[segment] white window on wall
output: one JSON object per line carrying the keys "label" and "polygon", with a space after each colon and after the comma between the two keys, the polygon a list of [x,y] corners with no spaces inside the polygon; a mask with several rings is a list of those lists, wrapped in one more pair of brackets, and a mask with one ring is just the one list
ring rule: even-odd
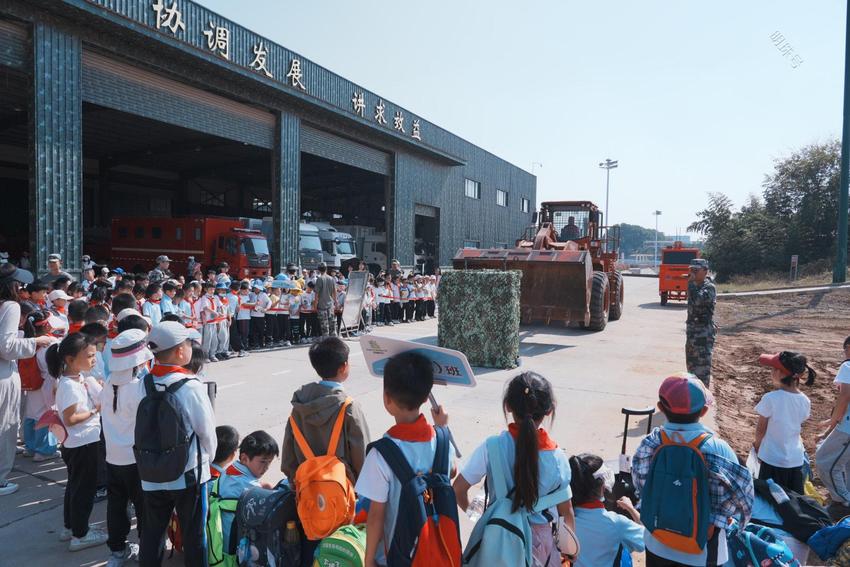
{"label": "white window on wall", "polygon": [[507,207],[508,205],[508,192],[498,189],[496,191],[496,202],[498,206]]}
{"label": "white window on wall", "polygon": [[476,199],[481,199],[481,188],[480,183],[469,179],[465,179],[465,193],[466,197]]}
{"label": "white window on wall", "polygon": [[465,240],[463,244],[464,249],[465,248],[476,248],[476,249],[480,247],[480,241]]}
{"label": "white window on wall", "polygon": [[530,208],[530,203],[529,199],[523,198],[521,200],[521,208],[522,212],[527,213],[529,212]]}

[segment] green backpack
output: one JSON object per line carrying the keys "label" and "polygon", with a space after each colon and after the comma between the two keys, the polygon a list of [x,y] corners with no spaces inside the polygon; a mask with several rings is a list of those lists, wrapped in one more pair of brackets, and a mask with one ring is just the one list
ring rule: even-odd
{"label": "green backpack", "polygon": [[[210,567],[236,567],[237,565],[235,537],[237,533],[235,522],[235,515],[239,499],[221,498],[219,494],[219,477],[211,482],[209,498],[209,508],[206,526],[208,549],[208,563]],[[224,542],[222,516],[227,513],[231,519],[231,542]]]}
{"label": "green backpack", "polygon": [[363,567],[366,547],[366,525],[346,525],[339,528],[332,534],[321,541],[315,553],[313,567]]}

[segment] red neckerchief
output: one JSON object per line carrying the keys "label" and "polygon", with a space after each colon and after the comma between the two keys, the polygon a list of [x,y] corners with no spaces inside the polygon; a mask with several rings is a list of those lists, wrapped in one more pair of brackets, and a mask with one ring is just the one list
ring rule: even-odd
{"label": "red neckerchief", "polygon": [[603,501],[592,501],[584,503],[575,505],[577,508],[588,509],[604,509],[605,507]]}
{"label": "red neckerchief", "polygon": [[146,301],[150,303],[157,304],[161,303],[161,299],[147,299]]}
{"label": "red neckerchief", "polygon": [[180,366],[163,364],[155,364],[151,370],[151,374],[155,377],[162,377],[174,373],[191,374],[190,371]]}
{"label": "red neckerchief", "polygon": [[242,476],[243,474],[240,470],[236,468],[234,464],[232,464],[225,470],[225,474],[226,474],[230,476]]}
{"label": "red neckerchief", "polygon": [[83,327],[84,323],[82,322],[76,322],[70,324],[68,330],[68,335],[70,335],[79,332],[79,330]]}
{"label": "red neckerchief", "polygon": [[118,334],[117,327],[117,322],[113,317],[113,320],[109,323],[108,328],[108,337],[109,339],[113,339],[117,337],[119,333]]}
{"label": "red neckerchief", "polygon": [[211,477],[212,479],[219,478],[221,474],[217,468],[210,466],[210,471]]}
{"label": "red neckerchief", "polygon": [[387,431],[388,435],[399,440],[411,442],[426,442],[432,440],[435,435],[434,429],[425,419],[424,415],[420,414],[415,422],[404,424],[396,424]]}
{"label": "red neckerchief", "polygon": [[[553,450],[558,448],[557,443],[551,439],[545,429],[539,428],[537,432],[538,434],[538,450],[542,451],[547,450]],[[508,427],[508,431],[515,440],[517,439],[519,431],[519,425],[515,423],[510,423]]]}
{"label": "red neckerchief", "polygon": [[64,316],[66,309],[66,307],[61,307],[57,305],[54,305],[53,308],[58,314],[63,314]]}

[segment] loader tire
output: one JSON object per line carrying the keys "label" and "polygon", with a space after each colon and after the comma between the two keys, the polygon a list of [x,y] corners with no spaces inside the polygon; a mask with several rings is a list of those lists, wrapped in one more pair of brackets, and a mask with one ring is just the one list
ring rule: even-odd
{"label": "loader tire", "polygon": [[590,331],[601,331],[605,329],[609,315],[610,301],[608,276],[605,272],[593,271],[590,304],[590,323],[588,327]]}
{"label": "loader tire", "polygon": [[610,292],[611,300],[608,321],[616,321],[620,319],[623,311],[624,295],[624,282],[623,277],[619,272],[615,272]]}

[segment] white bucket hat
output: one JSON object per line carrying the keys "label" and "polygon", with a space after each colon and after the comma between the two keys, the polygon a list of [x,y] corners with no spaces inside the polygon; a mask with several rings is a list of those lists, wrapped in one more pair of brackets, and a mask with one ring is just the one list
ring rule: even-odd
{"label": "white bucket hat", "polygon": [[109,362],[110,370],[120,371],[125,370],[129,370],[141,365],[153,359],[154,355],[147,346],[147,335],[144,331],[137,329],[129,329],[119,334],[111,343],[111,358]]}

